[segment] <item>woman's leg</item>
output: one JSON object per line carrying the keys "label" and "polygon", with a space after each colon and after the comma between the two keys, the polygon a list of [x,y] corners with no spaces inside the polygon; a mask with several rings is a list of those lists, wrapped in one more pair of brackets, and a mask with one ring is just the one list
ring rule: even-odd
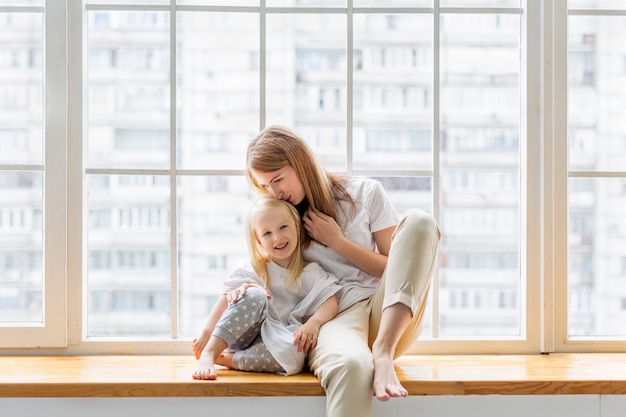
{"label": "woman's leg", "polygon": [[428,292],[437,258],[440,231],[432,216],[420,210],[410,210],[402,220],[394,234],[387,265],[379,287],[371,302],[369,343],[372,347],[372,352],[375,370],[373,385],[374,395],[380,400],[386,400],[392,397],[406,396],[406,392],[397,378],[393,364],[393,360],[404,353],[415,341],[419,335]]}
{"label": "woman's leg", "polygon": [[373,367],[372,356],[367,344],[368,322],[369,310],[365,301],[358,303],[342,312],[335,318],[322,326],[319,333],[317,346],[308,355],[308,365],[319,379],[326,392],[327,410],[326,417],[371,417]]}

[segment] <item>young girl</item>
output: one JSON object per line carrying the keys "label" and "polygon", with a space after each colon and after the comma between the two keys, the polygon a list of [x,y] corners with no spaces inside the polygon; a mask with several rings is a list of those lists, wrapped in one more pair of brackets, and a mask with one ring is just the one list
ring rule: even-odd
{"label": "young girl", "polygon": [[301,256],[300,243],[304,235],[298,213],[291,204],[272,198],[257,199],[249,212],[247,223],[248,242],[252,263],[234,272],[224,284],[224,291],[213,308],[201,335],[193,341],[192,349],[199,362],[193,374],[194,379],[213,380],[217,378],[215,364],[242,371],[275,372],[285,375],[296,374],[303,369],[306,354],[316,347],[318,334],[321,326],[336,315],[338,306],[336,294],[341,288],[334,277],[324,271],[315,263],[306,263]]}
{"label": "young girl", "polygon": [[337,277],[343,289],[339,296],[339,314],[321,329],[316,349],[307,356],[309,366],[321,380],[327,399],[327,417],[370,416],[372,392],[380,401],[408,395],[395,373],[393,360],[404,353],[415,341],[419,334],[428,292],[437,257],[440,231],[433,217],[419,209],[411,209],[401,219],[381,184],[371,179],[336,175],[325,170],[304,140],[291,130],[281,126],[269,126],[250,142],[247,152],[247,175],[254,188],[261,193],[289,202],[299,210],[306,233],[303,255]]}

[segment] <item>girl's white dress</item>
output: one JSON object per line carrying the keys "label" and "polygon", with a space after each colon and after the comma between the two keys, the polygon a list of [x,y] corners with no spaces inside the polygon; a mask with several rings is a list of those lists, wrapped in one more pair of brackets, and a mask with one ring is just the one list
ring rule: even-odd
{"label": "girl's white dress", "polygon": [[[268,315],[261,327],[261,337],[268,350],[285,371],[284,375],[292,375],[302,371],[305,361],[305,352],[298,352],[297,347],[293,343],[295,330],[303,324],[315,313],[324,302],[334,295],[340,296],[341,287],[337,282],[335,276],[326,272],[316,263],[310,263],[305,267],[300,280],[300,285],[292,288],[287,288],[286,283],[289,277],[288,271],[273,262],[268,262],[268,269],[270,280],[270,291],[272,296],[268,301]],[[224,293],[228,293],[244,283],[254,283],[263,286],[262,282],[249,263],[245,266],[235,271],[224,284]]]}

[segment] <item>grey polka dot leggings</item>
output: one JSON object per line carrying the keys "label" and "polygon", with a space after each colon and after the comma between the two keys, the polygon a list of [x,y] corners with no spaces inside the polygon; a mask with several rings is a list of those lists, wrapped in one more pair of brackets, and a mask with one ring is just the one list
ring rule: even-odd
{"label": "grey polka dot leggings", "polygon": [[222,338],[228,345],[230,350],[234,351],[233,362],[233,368],[237,370],[260,372],[284,372],[284,370],[267,349],[261,338],[260,330],[263,322],[266,318],[268,313],[268,300],[264,291],[258,288],[248,288],[244,297],[240,298],[236,303],[230,304],[216,325],[213,335]]}

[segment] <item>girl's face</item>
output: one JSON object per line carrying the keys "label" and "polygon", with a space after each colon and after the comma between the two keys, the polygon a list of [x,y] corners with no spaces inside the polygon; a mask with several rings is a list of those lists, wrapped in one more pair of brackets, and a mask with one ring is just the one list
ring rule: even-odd
{"label": "girl's face", "polygon": [[252,174],[257,183],[264,188],[275,198],[287,201],[293,205],[297,205],[303,201],[305,197],[305,193],[304,188],[294,168],[290,165],[279,170],[267,173],[252,170]]}
{"label": "girl's face", "polygon": [[258,242],[268,255],[272,261],[284,268],[288,266],[291,257],[298,248],[298,234],[296,226],[287,211],[283,209],[279,210],[274,209],[262,208],[256,215],[254,230]]}

